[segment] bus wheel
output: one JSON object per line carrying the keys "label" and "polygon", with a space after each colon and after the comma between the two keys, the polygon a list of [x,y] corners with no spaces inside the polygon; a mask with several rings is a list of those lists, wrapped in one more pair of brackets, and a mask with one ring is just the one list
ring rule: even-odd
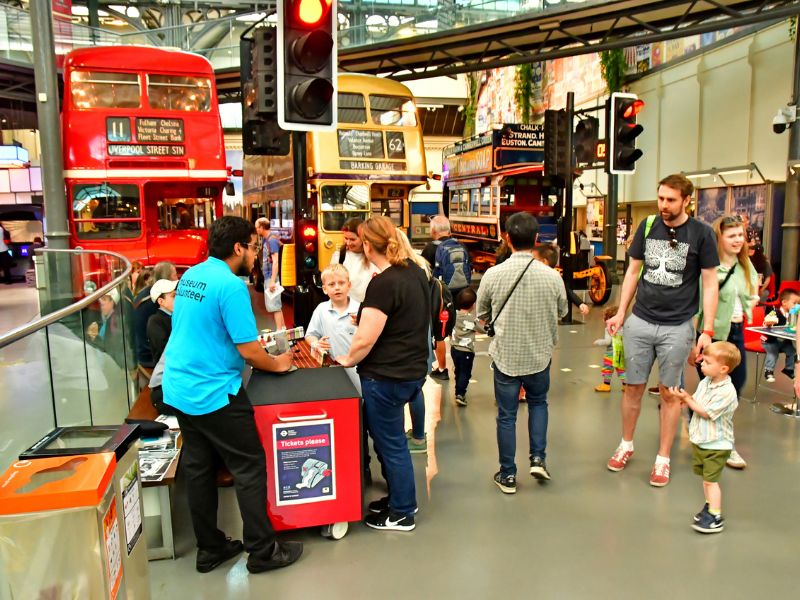
{"label": "bus wheel", "polygon": [[593,268],[590,280],[588,293],[594,305],[600,306],[605,304],[609,300],[612,289],[607,265],[603,262],[597,262]]}

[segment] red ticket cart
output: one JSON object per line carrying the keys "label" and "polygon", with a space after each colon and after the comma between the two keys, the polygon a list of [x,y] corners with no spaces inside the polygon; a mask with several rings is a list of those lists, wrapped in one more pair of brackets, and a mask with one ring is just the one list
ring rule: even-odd
{"label": "red ticket cart", "polygon": [[346,535],[349,521],[360,521],[362,517],[362,491],[360,397],[344,369],[340,367],[299,369],[287,374],[276,374],[254,371],[247,386],[247,391],[254,408],[256,424],[266,453],[268,477],[268,514],[276,531],[322,525],[322,534],[337,540]]}

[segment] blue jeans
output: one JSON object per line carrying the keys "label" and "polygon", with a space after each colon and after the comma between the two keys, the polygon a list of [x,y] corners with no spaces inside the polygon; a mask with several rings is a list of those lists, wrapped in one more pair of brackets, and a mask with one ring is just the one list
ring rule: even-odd
{"label": "blue jeans", "polygon": [[474,352],[463,351],[456,348],[451,348],[451,356],[454,364],[455,376],[455,394],[465,396],[472,373],[473,364],[475,356]]}
{"label": "blue jeans", "polygon": [[412,428],[412,437],[417,440],[421,440],[425,438],[425,402],[423,393],[421,387],[416,396],[410,401],[409,406]]}
{"label": "blue jeans", "polygon": [[794,362],[796,359],[796,352],[791,341],[778,338],[776,339],[770,339],[762,343],[766,353],[765,365],[764,366],[765,370],[774,371],[776,367],[780,352],[785,354],[785,367],[791,372],[794,368]]}
{"label": "blue jeans", "polygon": [[516,451],[516,415],[520,403],[519,396],[520,388],[524,388],[528,405],[528,426],[530,442],[530,458],[538,457],[544,460],[546,456],[546,443],[548,420],[547,394],[550,388],[549,363],[545,369],[537,373],[520,376],[509,376],[503,373],[494,364],[494,390],[498,408],[497,425],[497,437],[501,475],[503,476],[516,475],[515,455]]}
{"label": "blue jeans", "polygon": [[424,379],[397,382],[389,381],[379,381],[361,376],[365,412],[368,429],[389,490],[389,507],[394,512],[403,515],[411,515],[417,507],[416,503],[414,473],[404,429],[404,405],[414,400],[420,392]]}

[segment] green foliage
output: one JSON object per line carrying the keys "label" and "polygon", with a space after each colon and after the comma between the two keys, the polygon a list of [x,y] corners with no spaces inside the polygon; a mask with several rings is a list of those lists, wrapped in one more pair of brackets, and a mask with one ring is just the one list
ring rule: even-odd
{"label": "green foliage", "polygon": [[465,138],[472,136],[475,132],[475,121],[479,96],[480,88],[481,72],[475,72],[471,73],[467,73],[468,91],[468,95],[467,102],[464,109],[465,115],[465,126],[463,134]]}
{"label": "green foliage", "polygon": [[605,50],[600,52],[600,57],[601,75],[606,84],[608,93],[621,91],[627,68],[624,53],[622,49],[614,49],[612,50]]}
{"label": "green foliage", "polygon": [[789,39],[793,41],[795,40],[797,33],[798,16],[797,18],[796,16],[789,19],[788,21],[789,35]]}
{"label": "green foliage", "polygon": [[526,63],[516,67],[514,95],[516,103],[521,115],[521,122],[524,124],[530,124],[532,115],[534,93],[532,88],[534,71],[532,63]]}

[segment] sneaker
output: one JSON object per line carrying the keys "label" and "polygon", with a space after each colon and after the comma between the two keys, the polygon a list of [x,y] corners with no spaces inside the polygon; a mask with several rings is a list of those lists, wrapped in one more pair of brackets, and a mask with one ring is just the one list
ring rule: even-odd
{"label": "sneaker", "polygon": [[196,560],[196,570],[201,573],[208,573],[223,563],[239,554],[243,551],[243,543],[238,540],[233,540],[230,538],[226,538],[225,545],[221,550],[213,551],[198,549]]}
{"label": "sneaker", "polygon": [[650,485],[656,487],[664,487],[669,483],[670,473],[670,465],[666,463],[659,463],[654,465],[650,477]]}
{"label": "sneaker", "polygon": [[415,527],[414,515],[401,515],[390,510],[386,511],[378,514],[370,514],[364,520],[365,524],[373,529],[411,532]]}
{"label": "sneaker", "polygon": [[706,534],[716,533],[721,532],[724,528],[724,520],[721,515],[713,515],[709,512],[704,513],[698,522],[692,523],[691,527],[697,531]]}
{"label": "sneaker", "polygon": [[726,462],[726,465],[732,468],[737,469],[744,469],[747,465],[746,461],[742,458],[740,454],[735,450],[732,450],[730,455]]}
{"label": "sneaker", "polygon": [[785,368],[780,371],[790,379],[794,379],[794,369]]}
{"label": "sneaker", "polygon": [[514,475],[503,476],[501,472],[495,473],[494,480],[495,484],[499,487],[502,492],[508,494],[512,494],[516,493],[516,476]]}
{"label": "sneaker", "polygon": [[[367,508],[369,512],[377,514],[389,511],[389,496],[385,496],[377,500],[369,503]],[[417,514],[419,508],[415,508],[412,514]]]}
{"label": "sneaker", "polygon": [[611,391],[611,387],[609,383],[602,383],[598,385],[593,389],[597,392],[609,392]]}
{"label": "sneaker", "polygon": [[540,457],[533,457],[530,461],[530,474],[536,479],[540,481],[546,481],[552,479],[546,467],[545,460]]}
{"label": "sneaker", "polygon": [[457,405],[462,406],[464,407],[468,405],[465,395],[457,394],[456,393],[455,400]]}
{"label": "sneaker", "polygon": [[706,502],[703,507],[698,513],[694,515],[693,519],[693,523],[697,523],[703,519],[705,515],[709,514],[709,504]]}
{"label": "sneaker", "polygon": [[410,454],[423,454],[427,452],[427,438],[420,441],[412,437],[408,439],[408,446]]}
{"label": "sneaker", "polygon": [[770,370],[765,370],[764,373],[764,378],[766,382],[773,383],[775,382],[774,372]]}
{"label": "sneaker", "polygon": [[449,380],[449,373],[447,368],[443,369],[445,370],[433,369],[430,374],[430,377],[437,380]]}
{"label": "sneaker", "polygon": [[660,396],[660,390],[659,386],[653,386],[655,387],[651,387],[647,388],[648,393],[651,395],[656,396]]}
{"label": "sneaker", "polygon": [[607,468],[612,471],[618,472],[624,469],[628,461],[633,454],[633,450],[627,451],[620,446],[616,449],[614,453],[607,463]]}
{"label": "sneaker", "polygon": [[276,541],[273,552],[270,557],[266,559],[260,558],[252,554],[248,558],[246,567],[250,573],[255,574],[288,566],[297,561],[303,553],[303,544],[300,542],[292,541],[284,542]]}

